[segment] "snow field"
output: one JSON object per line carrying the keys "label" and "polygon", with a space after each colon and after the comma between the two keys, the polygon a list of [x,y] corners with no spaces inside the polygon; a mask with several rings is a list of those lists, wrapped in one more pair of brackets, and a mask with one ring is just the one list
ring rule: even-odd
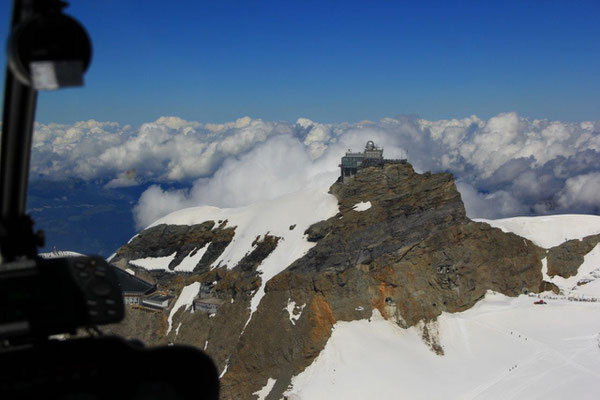
{"label": "snow field", "polygon": [[[172,308],[169,315],[168,320],[169,326],[166,335],[171,331],[172,327],[172,320],[174,315],[181,307],[185,307],[185,311],[192,305],[194,298],[198,295],[200,288],[200,282],[196,282],[184,287]],[[178,331],[182,324],[180,324],[177,329]]]}
{"label": "snow field", "polygon": [[131,264],[149,270],[154,270],[159,269],[169,271],[168,267],[170,263],[176,256],[176,251],[170,255],[163,257],[150,257],[141,259],[131,260],[128,262]]}
{"label": "snow field", "polygon": [[306,305],[307,304],[298,305],[297,306],[295,302],[288,298],[288,301],[287,306],[282,309],[288,312],[289,319],[293,326],[295,323],[301,316],[302,312]]}
{"label": "snow field", "polygon": [[260,390],[256,392],[253,393],[253,395],[258,396],[257,400],[265,400],[266,396],[269,394],[276,382],[276,379],[270,378],[268,378],[268,380],[264,387]]}
{"label": "snow field", "polygon": [[360,202],[356,204],[351,208],[355,211],[356,211],[360,212],[365,211],[370,208],[372,206],[370,201],[366,201],[368,202]]}
{"label": "snow field", "polygon": [[204,255],[209,246],[210,245],[206,244],[199,249],[196,249],[196,254],[192,255],[193,251],[185,258],[175,267],[175,271],[181,271],[192,272],[195,267],[200,261]]}
{"label": "snow field", "polygon": [[587,236],[600,233],[600,216],[594,215],[582,215],[568,214],[566,215],[558,215],[527,217],[517,217],[493,220],[479,219],[475,219],[475,221],[488,223],[493,227],[499,228],[505,232],[511,232],[530,240],[540,247],[549,248],[559,245],[566,241],[574,239],[581,239]]}
{"label": "snow field", "polygon": [[571,397],[582,399],[595,399],[600,386],[600,349],[597,344],[600,330],[600,303],[574,303],[566,301],[549,302],[548,306],[535,306],[531,298],[524,296],[512,298],[489,292],[475,307],[462,313],[451,314],[445,313],[438,319],[440,342],[444,349],[445,356],[435,355],[422,340],[420,328],[414,327],[405,330],[386,320],[374,309],[372,319],[337,323],[325,348],[313,363],[294,379],[287,394],[296,399],[328,399],[333,398],[356,399],[372,398],[451,399],[549,399]]}

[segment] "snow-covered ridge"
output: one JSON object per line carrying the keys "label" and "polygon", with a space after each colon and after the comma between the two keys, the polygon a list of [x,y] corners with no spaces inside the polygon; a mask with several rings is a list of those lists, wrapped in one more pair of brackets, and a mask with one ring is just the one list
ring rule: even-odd
{"label": "snow-covered ridge", "polygon": [[[514,298],[491,292],[469,310],[456,314],[443,313],[434,324],[445,356],[435,355],[424,342],[419,326],[403,329],[385,319],[374,309],[371,319],[336,323],[329,341],[314,362],[293,379],[286,395],[293,400],[341,398],[348,399],[380,398],[447,399],[595,399],[600,388],[600,302],[594,300],[600,299],[600,243],[585,256],[576,276],[567,279],[555,277],[551,280],[565,290],[565,295],[541,294],[548,304],[534,305],[534,298],[524,295]],[[567,240],[578,239],[600,232],[600,217],[593,215],[557,215],[549,217],[520,217],[494,221],[480,220],[505,231],[521,235],[546,248],[558,245]],[[575,285],[582,280],[590,282],[581,286]]]}
{"label": "snow-covered ridge", "polygon": [[48,259],[63,257],[73,257],[82,256],[84,255],[76,252],[60,250],[59,251],[55,251],[44,253],[40,253],[38,254],[41,258]]}
{"label": "snow-covered ridge", "polygon": [[545,248],[550,248],[561,244],[566,241],[576,239],[581,239],[587,236],[600,233],[600,216],[596,215],[588,215],[567,214],[563,215],[538,216],[530,217],[517,217],[493,220],[477,219],[474,221],[487,223],[506,232],[511,232],[530,240],[539,246]]}
{"label": "snow-covered ridge", "polygon": [[[327,193],[327,189],[317,188],[285,195],[276,199],[255,203],[248,206],[237,208],[220,208],[209,206],[204,206],[184,209],[172,213],[156,221],[149,228],[160,224],[187,225],[199,224],[209,220],[218,221],[227,221],[225,227],[236,227],[233,240],[212,266],[227,265],[229,269],[235,267],[244,256],[253,249],[252,244],[258,236],[263,236],[267,234],[283,238],[283,242],[279,244],[278,248],[286,245],[297,254],[303,253],[298,247],[308,250],[305,245],[313,246],[304,239],[304,231],[312,224],[335,215],[338,211],[337,198]],[[289,228],[295,224],[294,230]]]}
{"label": "snow-covered ridge", "polygon": [[[253,243],[257,237],[263,237],[267,234],[281,238],[276,248],[257,268],[261,276],[261,286],[255,294],[251,302],[251,313],[255,311],[263,295],[266,282],[289,266],[292,262],[301,257],[315,244],[307,241],[304,233],[310,225],[333,216],[338,212],[338,203],[336,198],[328,193],[329,180],[324,180],[305,190],[285,195],[273,200],[264,201],[238,208],[221,208],[204,206],[185,209],[174,212],[156,221],[150,227],[162,224],[183,225],[192,225],[210,221],[226,221],[226,227],[235,227],[235,234],[232,241],[214,263],[212,267],[227,265],[229,269],[234,268],[244,256],[254,249]],[[144,260],[146,264],[152,260]]]}

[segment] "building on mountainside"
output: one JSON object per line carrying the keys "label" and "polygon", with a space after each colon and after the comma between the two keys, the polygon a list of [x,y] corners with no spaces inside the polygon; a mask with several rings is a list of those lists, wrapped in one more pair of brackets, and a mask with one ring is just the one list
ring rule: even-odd
{"label": "building on mountainside", "polygon": [[193,301],[193,305],[192,309],[195,311],[201,311],[210,314],[215,314],[220,306],[224,303],[224,301],[215,297],[210,297],[208,298],[198,298]]}
{"label": "building on mountainside", "polygon": [[368,141],[363,152],[358,152],[354,153],[349,149],[341,160],[341,164],[339,166],[341,169],[341,174],[338,181],[345,183],[348,183],[353,176],[356,175],[359,169],[371,166],[380,166],[386,163],[406,163],[406,159],[396,160],[385,160],[383,157],[383,148],[377,147],[373,141]]}
{"label": "building on mountainside", "polygon": [[142,300],[156,291],[157,287],[156,286],[137,277],[115,266],[112,266],[117,276],[118,282],[123,294],[125,304],[140,305],[142,304]]}
{"label": "building on mountainside", "polygon": [[214,290],[216,282],[206,281],[201,283],[199,291],[197,296],[194,300],[192,304],[192,309],[195,311],[199,311],[204,312],[210,314],[215,314],[220,306],[225,302],[215,296]]}
{"label": "building on mountainside", "polygon": [[152,296],[142,300],[142,306],[150,308],[159,310],[163,310],[167,308],[169,304],[169,300],[174,296],[172,296],[161,294],[156,294]]}
{"label": "building on mountainside", "polygon": [[124,304],[129,305],[136,306],[157,311],[165,310],[169,304],[169,300],[173,297],[165,293],[157,291],[157,286],[139,278],[130,273],[115,266],[113,266],[118,279],[118,282],[124,297]]}
{"label": "building on mountainside", "polygon": [[201,283],[201,284],[199,292],[199,297],[200,299],[207,298],[211,296],[213,292],[215,284],[214,282],[207,282],[209,281]]}
{"label": "building on mountainside", "polygon": [[397,323],[398,322],[397,311],[397,307],[396,303],[392,297],[386,297],[385,300],[384,305],[384,309],[388,317],[393,321]]}

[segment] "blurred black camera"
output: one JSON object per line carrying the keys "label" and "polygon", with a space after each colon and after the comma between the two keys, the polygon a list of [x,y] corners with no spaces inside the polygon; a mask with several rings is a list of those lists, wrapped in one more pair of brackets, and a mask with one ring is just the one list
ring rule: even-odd
{"label": "blurred black camera", "polygon": [[23,260],[0,264],[0,338],[6,346],[12,344],[63,333],[75,334],[78,328],[121,322],[124,316],[124,307],[122,294],[113,267],[100,257],[71,257],[47,259],[40,258]]}
{"label": "blurred black camera", "polygon": [[76,257],[45,259],[41,258],[27,259],[0,264],[0,398],[91,399],[218,399],[219,387],[216,366],[206,354],[190,346],[175,346],[147,348],[141,343],[112,336],[97,336],[68,339],[63,334],[75,334],[82,328],[100,333],[96,326],[119,322],[124,316],[124,302],[115,269],[99,256],[86,257]]}

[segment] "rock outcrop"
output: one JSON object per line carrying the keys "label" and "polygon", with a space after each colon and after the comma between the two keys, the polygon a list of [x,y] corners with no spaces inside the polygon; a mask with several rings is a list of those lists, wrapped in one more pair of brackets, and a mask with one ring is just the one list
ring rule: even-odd
{"label": "rock outcrop", "polygon": [[121,247],[111,260],[113,264],[123,268],[131,260],[150,257],[165,257],[176,253],[174,258],[169,265],[169,269],[173,270],[185,258],[193,255],[203,247],[209,246],[193,271],[198,272],[205,272],[229,244],[234,236],[234,228],[226,228],[226,221],[218,221],[217,227],[214,221],[207,221],[201,224],[189,226],[185,225],[169,225],[163,224],[152,227],[143,231],[132,239],[129,243]]}
{"label": "rock outcrop", "polygon": [[579,267],[584,262],[584,256],[592,250],[600,241],[600,234],[585,237],[581,240],[569,240],[558,246],[553,247],[548,250],[547,257],[548,275],[552,277],[557,275],[566,278],[576,275]]}
{"label": "rock outcrop", "polygon": [[[435,337],[435,330],[427,327],[443,312],[455,312],[469,309],[490,289],[512,297],[528,291],[536,292],[549,287],[542,281],[541,260],[546,252],[526,239],[468,219],[451,174],[417,174],[409,164],[391,163],[381,166],[364,168],[347,184],[335,183],[330,190],[339,200],[339,214],[313,225],[306,232],[306,239],[317,243],[308,252],[266,283],[264,296],[250,320],[250,302],[262,282],[256,267],[277,247],[279,239],[267,234],[257,238],[253,250],[238,265],[211,269],[209,261],[219,257],[216,250],[205,261],[206,253],[192,274],[162,274],[158,285],[175,293],[184,286],[196,281],[215,281],[215,296],[225,301],[215,316],[187,312],[182,308],[174,314],[172,330],[167,334],[166,318],[131,310],[125,322],[112,328],[114,332],[130,336],[138,334],[140,325],[153,334],[141,334],[142,338],[152,343],[170,342],[192,344],[206,350],[224,373],[222,381],[224,399],[250,398],[272,378],[277,380],[267,400],[281,398],[293,377],[309,365],[324,347],[336,322],[369,318],[375,308],[385,317],[403,327],[423,325],[423,335],[436,353],[443,354],[444,350]],[[222,251],[233,236],[236,230],[208,220],[204,224],[187,227],[158,226],[142,233],[118,251],[115,261],[122,264],[132,259],[177,253],[175,259],[180,259],[207,243]],[[369,201],[372,207],[358,212],[355,205]]]}

